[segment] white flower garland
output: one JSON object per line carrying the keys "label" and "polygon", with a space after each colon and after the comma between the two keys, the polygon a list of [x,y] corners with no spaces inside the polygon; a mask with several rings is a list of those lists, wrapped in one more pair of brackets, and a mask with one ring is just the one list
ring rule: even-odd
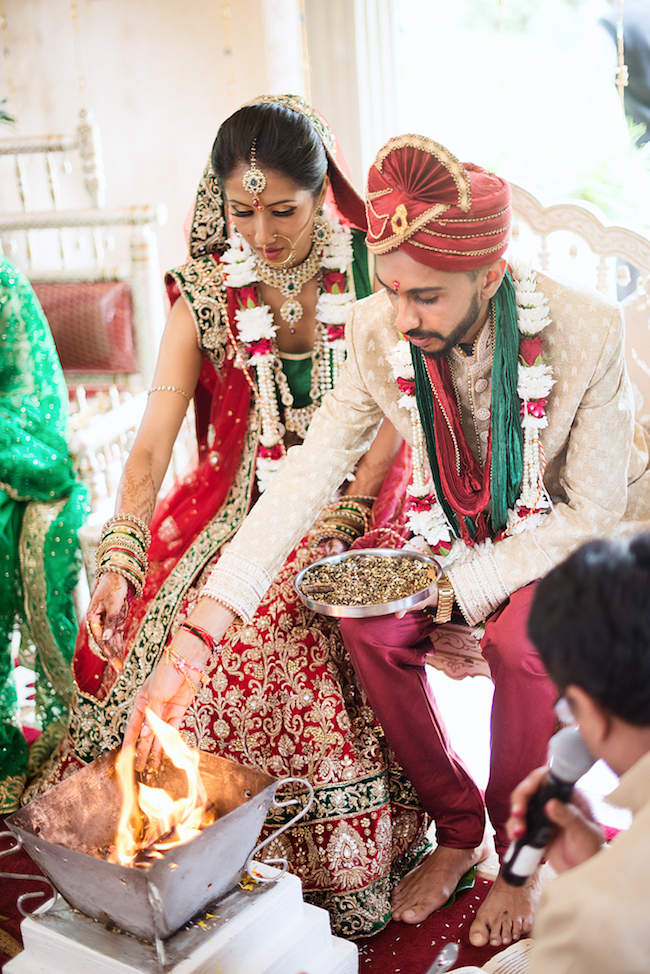
{"label": "white flower garland", "polygon": [[[406,522],[416,541],[424,540],[435,553],[443,569],[468,556],[471,551],[462,540],[455,537],[441,505],[437,501],[429,471],[425,439],[415,395],[415,379],[409,342],[401,339],[388,356],[393,376],[403,393],[398,406],[409,410],[413,433],[413,471],[411,483],[407,491],[412,499]],[[554,382],[551,366],[540,355],[533,364],[526,364],[519,359],[517,392],[522,403],[523,459],[523,475],[521,493],[513,508],[509,510],[507,524],[503,534],[515,534],[538,525],[553,505],[542,482],[545,464],[539,433],[547,424],[546,401]],[[510,267],[515,289],[520,346],[525,339],[537,336],[550,322],[546,298],[536,287],[536,272],[527,265],[511,262]]]}
{"label": "white flower garland", "polygon": [[[284,408],[290,410],[293,405],[293,398],[289,389],[275,342],[278,328],[270,307],[262,302],[235,311],[238,338],[245,346],[249,362],[255,369],[262,416],[262,425],[256,470],[259,492],[264,491],[282,464],[285,454],[278,402],[278,388]],[[343,327],[355,296],[346,279],[345,288],[338,293],[330,293],[321,285],[316,306],[317,331],[312,356],[312,407],[307,407],[311,412],[333,387],[345,360],[345,342]],[[259,283],[258,268],[260,259],[239,233],[235,232],[228,240],[228,246],[221,258],[225,284],[231,288],[243,288]],[[326,213],[325,218],[330,230],[329,238],[324,246],[320,261],[322,275],[327,282],[327,275],[334,272],[347,276],[353,260],[351,229],[342,226],[335,217]],[[310,415],[300,416],[305,427]]]}

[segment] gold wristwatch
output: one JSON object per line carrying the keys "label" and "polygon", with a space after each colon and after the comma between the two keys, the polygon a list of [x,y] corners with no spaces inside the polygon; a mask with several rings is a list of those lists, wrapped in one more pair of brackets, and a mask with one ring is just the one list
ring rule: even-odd
{"label": "gold wristwatch", "polygon": [[434,618],[435,623],[440,624],[449,622],[451,618],[455,599],[453,588],[447,576],[443,574],[438,581],[438,602],[436,614]]}

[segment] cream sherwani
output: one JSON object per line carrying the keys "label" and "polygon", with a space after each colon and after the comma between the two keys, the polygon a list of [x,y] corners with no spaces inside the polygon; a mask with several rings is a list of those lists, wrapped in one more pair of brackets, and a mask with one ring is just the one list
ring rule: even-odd
{"label": "cream sherwani", "polygon": [[[486,619],[511,593],[542,576],[588,539],[622,532],[629,533],[650,526],[650,478],[647,435],[635,424],[631,388],[624,363],[623,320],[619,309],[595,292],[579,290],[538,274],[538,286],[547,299],[551,323],[543,333],[555,380],[547,408],[548,424],[541,436],[547,463],[545,483],[555,505],[542,524],[477,552],[447,570],[459,604],[470,625]],[[346,328],[348,358],[340,379],[313,420],[304,444],[289,451],[286,464],[257,504],[212,573],[206,588],[248,621],[276,572],[370,443],[385,415],[410,444],[412,435],[409,411],[399,405],[401,394],[391,374],[388,356],[398,340],[394,312],[384,291],[355,304]],[[489,368],[469,371],[475,399],[490,398]]]}
{"label": "cream sherwani", "polygon": [[577,867],[562,874],[545,887],[538,909],[533,930],[534,945],[531,954],[530,974],[650,974],[650,894],[648,884],[648,864],[650,860],[650,752],[624,774],[617,789],[607,799],[615,805],[631,809],[634,815],[632,826],[614,839],[612,845]]}

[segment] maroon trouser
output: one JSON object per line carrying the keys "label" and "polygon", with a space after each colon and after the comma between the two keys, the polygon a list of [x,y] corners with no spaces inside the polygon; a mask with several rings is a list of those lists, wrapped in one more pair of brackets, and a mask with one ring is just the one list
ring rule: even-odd
{"label": "maroon trouser", "polygon": [[[482,797],[468,770],[452,748],[425,671],[425,657],[433,652],[429,635],[436,623],[426,612],[414,611],[402,618],[388,617],[341,620],[341,631],[349,656],[394,752],[414,786],[423,805],[436,821],[438,844],[453,848],[470,848],[481,844],[485,825],[485,812]],[[487,621],[481,649],[490,667],[495,686],[491,720],[491,763],[485,802],[496,836],[497,850],[501,856],[507,847],[505,831],[511,791],[530,771],[546,762],[548,741],[556,726],[553,705],[557,693],[527,635],[526,624],[535,586],[534,582],[511,595]]]}

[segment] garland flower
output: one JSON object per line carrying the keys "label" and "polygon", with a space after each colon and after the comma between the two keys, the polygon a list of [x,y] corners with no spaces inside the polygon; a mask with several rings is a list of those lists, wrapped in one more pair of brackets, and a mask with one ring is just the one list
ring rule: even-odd
{"label": "garland flower", "polygon": [[[520,335],[517,390],[521,405],[524,459],[521,491],[513,509],[509,510],[507,526],[494,540],[526,530],[539,524],[553,506],[543,483],[545,463],[540,431],[547,426],[546,407],[554,381],[551,368],[544,356],[545,339],[540,335],[550,322],[546,298],[536,287],[536,272],[526,265],[512,262],[510,266],[515,288],[518,326]],[[388,356],[393,376],[402,395],[397,405],[409,411],[413,433],[413,475],[407,492],[410,496],[406,522],[414,542],[426,542],[444,569],[468,556],[469,548],[463,540],[456,538],[437,498],[428,468],[425,439],[415,395],[415,378],[408,341],[401,338]],[[493,542],[489,540],[483,543],[489,546]]]}
{"label": "garland flower", "polygon": [[[283,370],[276,339],[278,327],[270,307],[261,300],[259,289],[259,266],[261,260],[239,233],[234,232],[221,259],[226,286],[236,290],[235,329],[231,329],[231,338],[242,357],[245,366],[254,368],[262,418],[256,470],[259,491],[264,491],[281,465],[286,455],[283,438],[285,428],[304,436],[311,417],[327,392],[333,388],[345,359],[344,325],[355,296],[349,285],[349,271],[353,258],[351,232],[331,216],[326,216],[327,233],[314,243],[320,254],[319,293],[316,306],[316,331],[312,358],[311,405],[302,409],[293,409],[293,397]],[[280,403],[284,409],[284,425],[280,418]]]}

